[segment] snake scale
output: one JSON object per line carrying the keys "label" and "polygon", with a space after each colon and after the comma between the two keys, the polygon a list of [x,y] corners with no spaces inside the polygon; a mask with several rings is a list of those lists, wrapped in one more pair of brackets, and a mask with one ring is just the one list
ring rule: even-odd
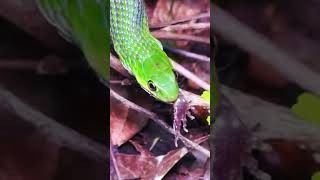
{"label": "snake scale", "polygon": [[171,63],[165,52],[163,50],[161,43],[151,35],[148,25],[148,20],[145,7],[143,0],[110,0],[110,32],[114,47],[124,67],[133,74],[143,89],[156,98],[164,102],[174,102],[177,98],[179,89]]}
{"label": "snake scale", "polygon": [[[111,37],[115,50],[119,56],[122,64],[136,79],[143,89],[157,99],[164,102],[174,102],[178,97],[178,93],[179,89],[176,80],[170,61],[163,49],[161,43],[151,35],[148,26],[148,21],[144,0],[50,0],[37,0],[40,9],[42,13],[50,23],[54,25],[65,38],[73,42],[79,46],[83,52],[89,64],[103,80],[109,81],[109,37]],[[109,8],[111,13],[107,13]]]}

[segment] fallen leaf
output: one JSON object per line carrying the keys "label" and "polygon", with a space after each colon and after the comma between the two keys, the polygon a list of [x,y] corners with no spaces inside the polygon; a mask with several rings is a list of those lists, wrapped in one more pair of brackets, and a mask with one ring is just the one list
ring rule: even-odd
{"label": "fallen leaf", "polygon": [[111,97],[110,102],[110,138],[113,145],[117,145],[119,146],[126,142],[130,139],[146,125],[148,121],[147,122],[147,117],[140,113],[135,112],[132,110],[128,109],[128,107]]}
{"label": "fallen leaf", "polygon": [[[140,154],[133,154],[115,153],[115,155],[119,171],[122,179],[138,179],[136,178],[145,179],[161,179],[171,170],[173,166],[183,158],[189,151],[186,147],[184,147],[170,151],[164,155],[154,156],[146,149],[145,149],[139,144],[135,142],[131,141],[131,143],[135,146],[136,150],[140,152]],[[194,141],[200,143],[208,139],[201,137]]]}
{"label": "fallen leaf", "polygon": [[320,118],[319,120],[320,114],[319,108],[320,106],[320,100],[319,96],[314,95],[310,93],[303,93],[298,97],[298,101],[291,109],[292,112],[299,117],[307,122],[308,122],[317,126],[320,126]]}

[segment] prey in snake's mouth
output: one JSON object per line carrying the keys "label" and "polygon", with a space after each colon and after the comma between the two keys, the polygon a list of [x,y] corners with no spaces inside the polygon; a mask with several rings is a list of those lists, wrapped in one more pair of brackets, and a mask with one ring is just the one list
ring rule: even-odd
{"label": "prey in snake's mouth", "polygon": [[189,113],[189,104],[179,91],[176,75],[173,70],[173,67],[169,58],[163,49],[161,42],[151,35],[148,25],[148,19],[145,6],[143,0],[110,0],[110,29],[111,37],[115,50],[119,56],[122,64],[135,78],[143,89],[157,100],[174,105],[174,123],[173,127],[176,133],[176,141],[182,125],[182,127],[186,132],[186,118]]}

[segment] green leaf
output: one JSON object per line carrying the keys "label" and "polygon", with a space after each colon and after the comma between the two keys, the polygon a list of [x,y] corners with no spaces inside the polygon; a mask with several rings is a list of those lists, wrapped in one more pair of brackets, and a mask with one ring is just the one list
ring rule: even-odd
{"label": "green leaf", "polygon": [[291,109],[294,114],[307,122],[320,126],[320,98],[317,96],[310,93],[304,93],[298,97],[298,101]]}
{"label": "green leaf", "polygon": [[204,91],[201,96],[203,98],[208,102],[210,103],[210,91]]}
{"label": "green leaf", "polygon": [[[204,91],[201,96],[203,98],[208,102],[210,103],[210,91]],[[209,126],[211,121],[210,117],[209,115],[206,120],[207,120],[208,124]]]}

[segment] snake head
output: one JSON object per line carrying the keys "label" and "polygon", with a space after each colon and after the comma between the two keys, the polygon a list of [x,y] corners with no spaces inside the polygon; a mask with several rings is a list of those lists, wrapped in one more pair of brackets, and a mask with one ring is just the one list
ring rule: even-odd
{"label": "snake head", "polygon": [[135,72],[136,78],[139,83],[149,94],[153,96],[157,99],[161,101],[169,103],[173,102],[177,99],[179,92],[179,88],[176,79],[176,77],[173,71],[171,63],[169,59],[166,54],[162,51],[157,51],[157,53],[154,53],[148,57],[143,60],[141,64],[142,66],[140,72]]}

